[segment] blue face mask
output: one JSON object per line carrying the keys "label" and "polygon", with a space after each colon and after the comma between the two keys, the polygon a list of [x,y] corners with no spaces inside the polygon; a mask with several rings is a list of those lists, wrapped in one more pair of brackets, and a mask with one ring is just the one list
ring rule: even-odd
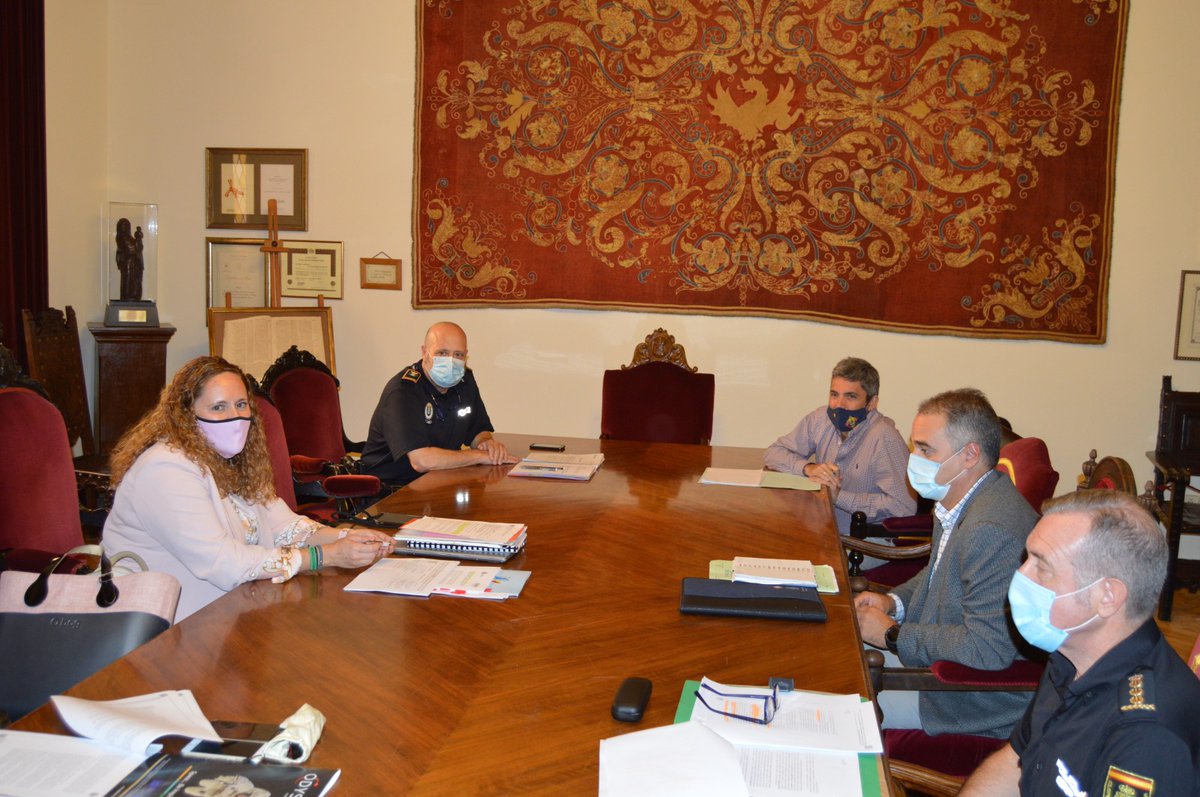
{"label": "blue face mask", "polygon": [[1021,634],[1029,643],[1040,649],[1051,653],[1057,650],[1067,638],[1069,633],[1085,626],[1099,615],[1094,615],[1083,623],[1067,629],[1060,629],[1052,624],[1050,614],[1055,601],[1088,590],[1104,578],[1097,579],[1090,584],[1069,593],[1057,595],[1050,589],[1036,583],[1017,570],[1012,578],[1008,594],[1014,623]]}
{"label": "blue face mask", "polygon": [[908,462],[907,473],[910,484],[919,495],[930,500],[939,501],[948,493],[951,483],[963,473],[965,468],[944,484],[938,483],[936,477],[942,466],[960,454],[965,449],[965,445],[943,463],[934,462],[915,453],[911,453]]}
{"label": "blue face mask", "polygon": [[865,406],[855,410],[841,408],[827,407],[827,414],[830,420],[837,430],[842,433],[848,433],[865,421],[869,413],[869,409]]}
{"label": "blue face mask", "polygon": [[446,389],[453,387],[463,379],[465,372],[465,361],[446,356],[435,356],[428,375],[433,382],[439,387]]}

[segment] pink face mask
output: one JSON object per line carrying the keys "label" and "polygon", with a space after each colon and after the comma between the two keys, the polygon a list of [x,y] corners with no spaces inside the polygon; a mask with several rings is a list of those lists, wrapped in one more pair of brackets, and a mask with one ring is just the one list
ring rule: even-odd
{"label": "pink face mask", "polygon": [[235,456],[243,450],[247,439],[252,418],[246,417],[236,417],[224,420],[209,420],[197,417],[197,422],[200,430],[209,443],[222,457],[229,459]]}

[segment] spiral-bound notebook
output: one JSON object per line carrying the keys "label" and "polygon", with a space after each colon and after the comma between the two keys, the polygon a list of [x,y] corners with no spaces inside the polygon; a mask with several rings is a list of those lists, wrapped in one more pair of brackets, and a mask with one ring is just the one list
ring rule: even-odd
{"label": "spiral-bound notebook", "polygon": [[524,547],[483,547],[451,543],[434,543],[397,540],[393,553],[400,555],[450,559],[461,559],[494,563],[505,563],[518,553]]}
{"label": "spiral-bound notebook", "polygon": [[397,553],[428,557],[463,559],[500,563],[508,561],[523,548],[526,536],[526,526],[515,523],[497,523],[430,517],[422,517],[404,524],[394,535]]}

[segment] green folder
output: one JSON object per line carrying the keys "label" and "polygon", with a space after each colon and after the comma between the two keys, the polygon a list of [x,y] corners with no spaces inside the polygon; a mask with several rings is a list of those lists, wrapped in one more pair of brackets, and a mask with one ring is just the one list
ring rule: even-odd
{"label": "green folder", "polygon": [[[879,775],[881,755],[860,752],[858,756],[863,797],[880,797],[882,793]],[[700,686],[700,682],[693,680],[685,680],[674,720],[675,724],[690,721],[696,699],[696,692]]]}

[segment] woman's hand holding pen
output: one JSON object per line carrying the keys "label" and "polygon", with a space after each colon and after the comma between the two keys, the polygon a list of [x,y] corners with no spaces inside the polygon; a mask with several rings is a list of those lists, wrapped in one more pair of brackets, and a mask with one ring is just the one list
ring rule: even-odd
{"label": "woman's hand holding pen", "polygon": [[362,528],[343,529],[336,541],[323,544],[324,564],[350,568],[356,568],[368,565],[392,552],[394,545],[394,539],[387,534],[378,530]]}

